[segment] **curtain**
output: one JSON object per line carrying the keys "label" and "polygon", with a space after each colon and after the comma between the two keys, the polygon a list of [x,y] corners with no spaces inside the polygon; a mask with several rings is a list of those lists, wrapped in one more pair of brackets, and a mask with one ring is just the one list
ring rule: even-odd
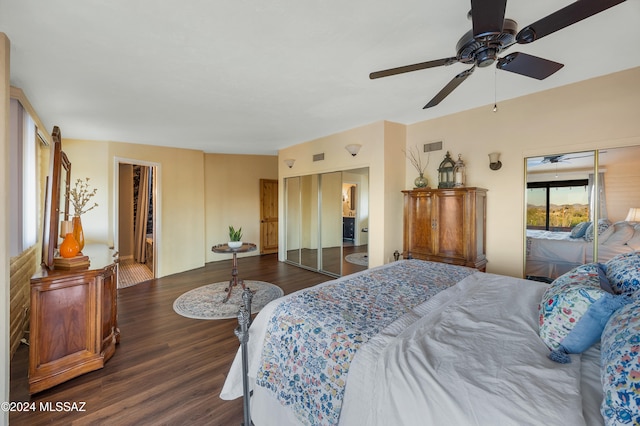
{"label": "curtain", "polygon": [[134,259],[140,263],[145,263],[146,259],[146,240],[148,216],[150,200],[150,167],[146,166],[140,166],[140,176],[136,203],[136,207],[134,229]]}
{"label": "curtain", "polygon": [[588,181],[588,185],[589,203],[591,219],[592,221],[594,216],[594,212],[598,212],[598,219],[604,219],[608,218],[608,215],[606,205],[605,186],[605,182],[604,173],[600,172],[598,174],[598,195],[599,205],[597,206],[594,205],[595,197],[594,174],[589,174]]}

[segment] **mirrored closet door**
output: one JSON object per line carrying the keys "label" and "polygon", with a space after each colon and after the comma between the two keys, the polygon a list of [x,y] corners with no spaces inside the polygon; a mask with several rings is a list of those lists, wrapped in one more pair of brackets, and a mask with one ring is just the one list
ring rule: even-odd
{"label": "mirrored closet door", "polygon": [[349,273],[355,272],[354,268],[366,269],[367,264],[350,266],[344,271],[345,260],[344,241],[349,245],[349,252],[358,251],[360,263],[366,262],[366,256],[368,240],[368,168],[285,178],[284,200],[285,218],[285,244],[286,262],[337,277]]}
{"label": "mirrored closet door", "polygon": [[[526,158],[525,222],[526,226],[525,277],[549,282],[579,265],[596,261],[605,262],[618,254],[640,249],[640,150],[640,146],[634,146],[593,151],[571,152]],[[635,217],[636,207],[639,214]]]}

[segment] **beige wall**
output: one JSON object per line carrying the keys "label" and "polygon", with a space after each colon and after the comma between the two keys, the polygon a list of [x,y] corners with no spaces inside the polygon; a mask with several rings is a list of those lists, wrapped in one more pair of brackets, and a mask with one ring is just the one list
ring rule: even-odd
{"label": "beige wall", "polygon": [[[436,186],[438,165],[448,149],[455,158],[460,152],[467,167],[467,185],[488,188],[487,247],[488,271],[515,276],[522,276],[524,245],[524,157],[569,152],[600,148],[640,145],[640,121],[637,116],[640,109],[640,67],[618,73],[503,102],[498,102],[499,112],[493,113],[491,105],[411,125],[407,128],[407,146],[439,140],[443,141],[443,151],[433,153],[427,172],[429,181]],[[496,172],[488,168],[488,154],[494,151],[501,152],[502,168]],[[407,167],[406,183],[407,188],[416,176],[415,171]]]}
{"label": "beige wall", "polygon": [[[404,126],[393,123],[381,121],[279,150],[280,204],[280,217],[283,218],[284,199],[282,192],[284,178],[368,167],[369,171],[369,265],[376,266],[393,260],[393,251],[402,247],[402,237],[401,232],[389,230],[395,228],[402,230],[402,206],[398,207],[392,203],[384,203],[390,199],[390,194],[400,194],[404,180],[404,172],[405,164],[402,152],[404,148]],[[353,143],[362,144],[360,152],[354,157],[343,147]],[[324,153],[324,160],[313,162],[313,154]],[[281,249],[284,236],[284,225],[281,218],[280,225],[280,233]],[[284,163],[284,159],[295,159],[295,164],[291,169]],[[280,249],[280,259],[285,260],[285,254]]]}
{"label": "beige wall", "polygon": [[72,163],[72,180],[89,177],[92,185],[99,189],[95,199],[99,206],[82,217],[87,242],[115,245],[114,215],[117,215],[113,187],[117,170],[116,162],[156,165],[158,174],[157,217],[160,223],[156,236],[158,254],[157,273],[159,277],[200,267],[206,262],[227,259],[227,256],[211,253],[211,245],[228,242],[228,225],[243,226],[244,240],[259,243],[260,215],[259,179],[277,179],[277,156],[205,154],[199,151],[126,143],[63,139],[63,148]]}
{"label": "beige wall", "polygon": [[128,143],[63,139],[63,149],[67,154],[72,164],[72,181],[89,177],[92,185],[98,188],[98,193],[94,198],[99,206],[82,217],[86,241],[90,243],[105,243],[114,246],[116,205],[114,186],[117,180],[117,162],[124,162],[156,166],[159,191],[157,198],[156,214],[160,224],[156,230],[157,252],[157,276],[160,277],[203,266],[205,261],[205,244],[204,161],[204,154],[200,151],[162,147]]}
{"label": "beige wall", "polygon": [[[360,167],[369,167],[371,188],[369,236],[370,266],[391,262],[393,250],[402,248],[402,189],[412,188],[417,173],[406,159],[403,150],[435,141],[443,141],[443,151],[431,152],[426,174],[432,187],[438,187],[437,169],[448,149],[454,159],[460,153],[467,166],[467,185],[488,188],[487,249],[488,271],[522,277],[524,237],[524,157],[621,146],[640,145],[640,121],[636,118],[640,107],[640,68],[618,73],[508,101],[498,102],[499,112],[493,113],[492,105],[406,126],[388,122],[379,122],[283,149],[279,153],[280,178]],[[488,153],[500,151],[503,167],[496,172],[489,169]],[[351,157],[343,147],[350,143],[359,143],[364,146],[356,157]],[[312,163],[312,155],[325,152],[325,161]],[[283,163],[287,157],[297,161],[291,170]]]}
{"label": "beige wall", "polygon": [[205,243],[206,262],[229,259],[230,255],[216,254],[210,250],[213,245],[229,242],[228,231],[228,226],[242,227],[243,235],[243,241],[255,243],[258,247],[258,251],[239,255],[240,257],[259,255],[260,231],[260,179],[277,179],[277,156],[253,155],[204,154],[204,158],[205,222]]}

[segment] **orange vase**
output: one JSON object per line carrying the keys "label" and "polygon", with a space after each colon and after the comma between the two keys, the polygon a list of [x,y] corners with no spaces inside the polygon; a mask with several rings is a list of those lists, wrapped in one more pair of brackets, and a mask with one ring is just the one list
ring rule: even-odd
{"label": "orange vase", "polygon": [[67,233],[62,243],[60,244],[59,249],[60,255],[64,258],[71,258],[76,256],[80,251],[79,244],[75,239],[72,233]]}
{"label": "orange vase", "polygon": [[83,230],[80,216],[74,216],[72,220],[73,226],[73,236],[77,242],[79,246],[79,252],[81,252],[84,247],[85,243]]}

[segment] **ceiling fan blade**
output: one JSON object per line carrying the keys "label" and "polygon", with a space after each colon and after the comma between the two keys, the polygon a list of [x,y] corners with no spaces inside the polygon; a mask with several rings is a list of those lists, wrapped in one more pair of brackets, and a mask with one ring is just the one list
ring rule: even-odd
{"label": "ceiling fan blade", "polygon": [[369,78],[374,79],[410,72],[430,68],[441,66],[447,66],[453,64],[457,62],[457,58],[455,56],[450,58],[446,58],[424,62],[411,65],[403,66],[374,72],[370,73]]}
{"label": "ceiling fan blade", "polygon": [[571,25],[621,3],[627,0],[578,0],[573,3],[537,21],[522,29],[516,36],[516,41],[521,44],[530,43],[545,36]]}
{"label": "ceiling fan blade", "polygon": [[473,23],[473,34],[475,39],[481,39],[487,36],[501,33],[503,27],[506,4],[506,0],[471,0],[471,15]]}
{"label": "ceiling fan blade", "polygon": [[422,109],[426,109],[437,105],[454,90],[474,72],[475,66],[471,68],[462,72],[457,75],[426,105]]}
{"label": "ceiling fan blade", "polygon": [[553,74],[563,67],[565,65],[553,61],[519,52],[515,52],[499,59],[496,66],[499,69],[542,80]]}

